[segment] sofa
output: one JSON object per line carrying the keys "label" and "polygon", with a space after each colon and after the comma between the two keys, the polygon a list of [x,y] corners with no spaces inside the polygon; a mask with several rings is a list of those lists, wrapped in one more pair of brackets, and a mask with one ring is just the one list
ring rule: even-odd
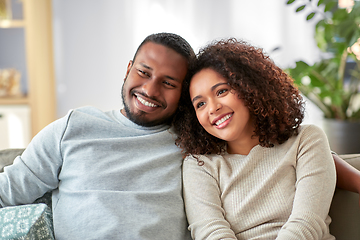
{"label": "sofa", "polygon": [[[54,238],[52,222],[51,203],[51,193],[47,193],[32,204],[12,207],[0,208],[0,239],[28,239],[35,240],[40,239],[45,240]],[[356,240],[360,239],[360,217],[359,194],[336,188],[329,214],[332,219],[330,226],[330,232],[335,236],[337,240]],[[6,149],[0,151],[0,172],[2,172],[4,167],[11,164],[16,156],[22,153],[24,149]],[[360,154],[349,154],[345,155],[339,156],[356,168],[360,170]]]}

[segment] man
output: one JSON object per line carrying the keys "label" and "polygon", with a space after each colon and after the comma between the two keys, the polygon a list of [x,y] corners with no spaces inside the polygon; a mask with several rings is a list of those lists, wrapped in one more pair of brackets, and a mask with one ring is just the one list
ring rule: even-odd
{"label": "man", "polygon": [[129,62],[122,91],[124,109],[104,112],[91,107],[80,108],[69,112],[66,116],[45,127],[32,141],[22,155],[16,158],[13,165],[8,167],[0,176],[0,206],[7,206],[30,203],[48,191],[52,191],[53,222],[56,239],[190,239],[184,209],[182,195],[181,172],[182,158],[179,150],[174,143],[174,138],[169,128],[169,124],[177,108],[181,92],[182,83],[187,73],[189,64],[194,55],[192,48],[182,37],[173,34],[161,33],[148,36],[139,47],[133,60]]}

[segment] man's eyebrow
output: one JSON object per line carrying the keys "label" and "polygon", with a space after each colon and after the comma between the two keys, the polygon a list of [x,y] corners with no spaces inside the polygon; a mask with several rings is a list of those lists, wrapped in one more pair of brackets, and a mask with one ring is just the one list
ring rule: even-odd
{"label": "man's eyebrow", "polygon": [[170,76],[166,75],[165,77],[169,79],[180,83],[180,80],[176,78],[174,78]]}
{"label": "man's eyebrow", "polygon": [[[180,79],[175,78],[168,75],[165,75],[165,78],[175,81],[180,83]],[[144,63],[140,63],[141,66],[147,69],[152,70],[154,70],[152,68]]]}
{"label": "man's eyebrow", "polygon": [[147,69],[152,70],[152,68],[145,64],[144,63],[140,63],[140,65]]}

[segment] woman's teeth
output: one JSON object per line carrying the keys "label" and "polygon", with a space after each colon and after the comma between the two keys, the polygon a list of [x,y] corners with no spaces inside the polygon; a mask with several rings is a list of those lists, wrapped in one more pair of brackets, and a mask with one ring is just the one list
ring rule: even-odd
{"label": "woman's teeth", "polygon": [[156,107],[159,105],[156,105],[145,100],[139,96],[136,96],[137,98],[143,105],[151,107]]}
{"label": "woman's teeth", "polygon": [[216,122],[215,125],[217,125],[217,126],[221,124],[227,120],[232,117],[233,114],[229,114],[225,116]]}

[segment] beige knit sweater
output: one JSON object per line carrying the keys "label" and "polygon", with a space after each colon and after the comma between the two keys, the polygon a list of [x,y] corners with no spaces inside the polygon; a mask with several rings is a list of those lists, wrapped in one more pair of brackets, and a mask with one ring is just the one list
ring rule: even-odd
{"label": "beige knit sweater", "polygon": [[189,157],[184,161],[183,168],[184,194],[186,211],[193,239],[280,239],[288,240],[335,239],[329,232],[330,218],[328,214],[336,183],[336,171],[326,137],[321,129],[313,125],[301,126],[299,135],[291,138],[285,143],[271,148],[265,148],[258,145],[254,147],[248,155],[226,154],[222,156],[218,155],[198,156],[204,162],[204,166],[199,166],[193,157]]}

